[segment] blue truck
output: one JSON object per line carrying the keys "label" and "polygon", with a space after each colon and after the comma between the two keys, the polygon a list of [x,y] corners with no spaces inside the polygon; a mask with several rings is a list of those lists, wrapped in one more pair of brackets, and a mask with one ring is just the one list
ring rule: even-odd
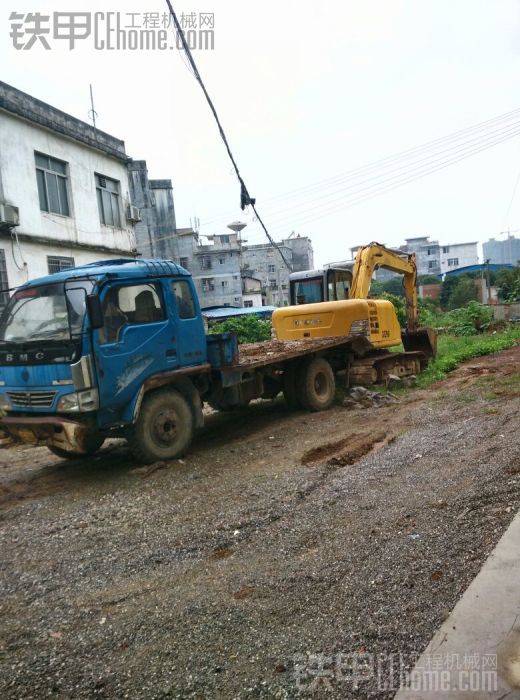
{"label": "blue truck", "polygon": [[195,287],[189,272],[171,261],[121,259],[97,262],[30,281],[14,291],[0,319],[0,430],[23,443],[46,445],[54,454],[64,458],[81,457],[96,452],[107,437],[125,437],[136,459],[147,462],[178,457],[187,451],[195,431],[204,425],[204,402],[222,411],[244,405],[254,398],[274,398],[282,391],[289,405],[314,410],[328,409],[334,399],[336,373],[345,372],[368,345],[367,330],[361,326],[357,336],[311,339],[304,341],[270,341],[239,347],[234,334],[207,335]]}

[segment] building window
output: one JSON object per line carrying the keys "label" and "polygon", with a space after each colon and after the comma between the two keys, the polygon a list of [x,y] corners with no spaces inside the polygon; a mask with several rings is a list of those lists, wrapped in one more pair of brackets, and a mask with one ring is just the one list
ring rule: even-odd
{"label": "building window", "polygon": [[244,303],[244,307],[249,308],[253,307],[253,301],[251,300],[245,300]]}
{"label": "building window", "polygon": [[211,269],[212,265],[210,256],[202,256],[201,259],[200,263],[201,269]]}
{"label": "building window", "polygon": [[225,258],[219,258],[219,264],[221,264],[221,265],[225,263]]}
{"label": "building window", "polygon": [[121,228],[120,205],[120,195],[119,182],[101,175],[95,174],[97,198],[100,220],[103,225]]}
{"label": "building window", "polygon": [[175,298],[179,317],[182,319],[190,319],[196,317],[196,310],[191,289],[189,283],[186,281],[181,280],[172,282],[172,292]]}
{"label": "building window", "polygon": [[275,272],[276,269],[274,264],[269,264],[268,267],[268,272],[271,273]]}
{"label": "building window", "polygon": [[435,262],[433,261],[429,261],[428,264],[428,269],[433,269],[435,266]]}
{"label": "building window", "polygon": [[214,282],[213,278],[203,278],[202,281],[202,291],[208,293],[206,292],[210,292],[214,290]]}
{"label": "building window", "polygon": [[188,263],[189,265],[189,259],[186,257],[181,257],[179,262],[180,266],[187,270],[189,270]]}
{"label": "building window", "polygon": [[75,264],[73,257],[53,256],[47,256],[48,271],[50,275],[67,269],[73,268]]}
{"label": "building window", "polygon": [[2,311],[9,299],[9,295],[7,291],[1,291],[6,290],[9,288],[7,273],[6,261],[5,252],[3,249],[0,249],[0,311]]}
{"label": "building window", "polygon": [[434,254],[434,251],[431,249],[427,249],[427,255],[429,256]]}
{"label": "building window", "polygon": [[35,159],[37,182],[40,206],[41,210],[46,212],[55,213],[65,216],[69,216],[70,211],[69,206],[67,186],[67,163],[39,153],[35,153]]}
{"label": "building window", "polygon": [[459,265],[459,259],[457,258],[450,258],[452,259],[448,259],[448,266],[451,267],[455,267]]}
{"label": "building window", "polygon": [[230,238],[229,235],[221,235],[220,238],[221,243],[228,243],[230,242]]}
{"label": "building window", "polygon": [[444,246],[442,250],[443,254],[445,254],[449,253],[449,246]]}
{"label": "building window", "polygon": [[271,289],[276,289],[277,287],[277,281],[272,279],[270,280],[269,281],[269,285]]}
{"label": "building window", "polygon": [[228,282],[227,280],[223,280],[221,283],[222,288],[227,288],[228,286]]}

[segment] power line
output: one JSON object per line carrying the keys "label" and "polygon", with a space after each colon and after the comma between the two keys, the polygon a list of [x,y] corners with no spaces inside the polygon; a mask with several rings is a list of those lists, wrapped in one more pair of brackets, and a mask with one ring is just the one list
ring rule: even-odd
{"label": "power line", "polygon": [[[520,130],[513,134],[501,139],[497,139],[493,142],[482,147],[474,149],[457,158],[451,158],[433,167],[424,168],[415,175],[397,178],[389,178],[391,182],[383,187],[373,185],[350,195],[350,197],[338,199],[344,200],[344,204],[337,204],[331,207],[326,208],[316,214],[302,219],[294,218],[290,218],[291,226],[300,226],[309,222],[351,207],[409,183],[415,181],[479,153],[514,137],[520,135]],[[283,226],[282,221],[277,225]]]}
{"label": "power line", "polygon": [[[390,174],[394,171],[389,171],[376,178],[370,178],[350,186],[342,190],[347,193],[339,196],[328,202],[320,203],[301,209],[300,214],[319,209],[325,208],[337,202],[355,197],[361,193],[377,188],[386,183],[405,178],[408,182],[408,176],[413,173],[421,174],[424,169],[427,175],[432,167],[439,163],[448,165],[480,152],[519,135],[520,131],[520,123],[510,128],[504,133],[489,134],[485,139],[480,139],[473,143],[469,143],[439,158],[431,159],[424,162],[418,161],[405,169],[395,169],[395,174]],[[289,223],[298,221],[298,215],[295,219],[292,215],[286,216],[284,211],[273,217],[274,221],[285,221]],[[371,184],[364,185],[373,180],[377,180]],[[333,191],[329,196],[338,193]],[[434,166],[433,171],[438,170]],[[348,194],[349,189],[353,191]]]}
{"label": "power line", "polygon": [[[310,184],[305,186],[265,200],[267,202],[305,196],[313,191],[330,187],[353,178],[378,169],[383,169],[395,162],[410,160],[421,153],[433,149],[438,150],[438,147],[453,141],[457,141],[474,132],[498,128],[498,123],[512,120],[520,116],[520,108],[485,121],[450,134],[427,142],[416,147],[394,154],[327,179]],[[226,219],[234,214],[230,213],[229,215],[216,217],[202,222],[204,226]],[[507,124],[500,128],[507,128]]]}
{"label": "power line", "polygon": [[166,0],[169,11],[173,19],[176,30],[189,63],[193,71],[194,76],[202,90],[216,122],[221,137],[233,166],[241,187],[241,208],[243,209],[247,206],[251,206],[269,241],[277,250],[287,268],[291,270],[292,268],[282,251],[270,235],[266,227],[255,206],[256,200],[250,196],[245,183],[241,175],[222,126],[215,107],[208,93],[197,67],[185,38],[184,33],[180,25],[170,0]]}
{"label": "power line", "polygon": [[[457,144],[439,151],[431,155],[391,169],[353,183],[349,185],[315,197],[314,201],[325,200],[337,194],[351,190],[357,190],[360,186],[373,181],[377,182],[383,178],[394,173],[399,173],[404,174],[408,171],[413,171],[415,166],[420,166],[423,162],[426,166],[429,162],[435,163],[440,159],[438,157],[445,153],[447,158],[450,153],[454,154],[489,142],[493,139],[498,137],[511,135],[516,136],[520,129],[520,120],[506,127],[502,127],[482,137]],[[281,211],[284,213],[289,210],[298,208],[302,205],[296,204],[291,204]]]}

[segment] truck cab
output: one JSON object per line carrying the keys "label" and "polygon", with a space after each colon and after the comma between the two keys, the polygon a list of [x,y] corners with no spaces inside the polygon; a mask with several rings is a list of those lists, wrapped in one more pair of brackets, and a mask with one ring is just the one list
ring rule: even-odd
{"label": "truck cab", "polygon": [[[59,456],[85,455],[96,450],[108,434],[124,434],[126,429],[134,424],[149,381],[156,388],[176,377],[195,424],[200,423],[200,398],[197,405],[195,385],[185,379],[191,372],[201,376],[208,372],[207,341],[195,287],[189,273],[174,262],[143,260],[110,260],[83,266],[31,281],[15,290],[0,319],[0,409],[5,415],[0,420],[0,427],[16,438],[29,442],[42,442]],[[173,432],[175,409],[170,409],[157,419],[155,427],[159,442],[168,443],[168,431]]]}

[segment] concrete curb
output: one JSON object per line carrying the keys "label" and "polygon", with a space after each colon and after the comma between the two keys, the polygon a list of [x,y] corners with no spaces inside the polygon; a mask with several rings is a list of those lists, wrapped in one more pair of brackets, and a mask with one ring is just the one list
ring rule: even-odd
{"label": "concrete curb", "polygon": [[[493,551],[448,618],[434,636],[418,661],[412,673],[410,688],[400,688],[394,700],[429,700],[436,698],[483,700],[520,700],[520,511]],[[507,681],[513,677],[516,681],[516,690],[512,690]]]}

